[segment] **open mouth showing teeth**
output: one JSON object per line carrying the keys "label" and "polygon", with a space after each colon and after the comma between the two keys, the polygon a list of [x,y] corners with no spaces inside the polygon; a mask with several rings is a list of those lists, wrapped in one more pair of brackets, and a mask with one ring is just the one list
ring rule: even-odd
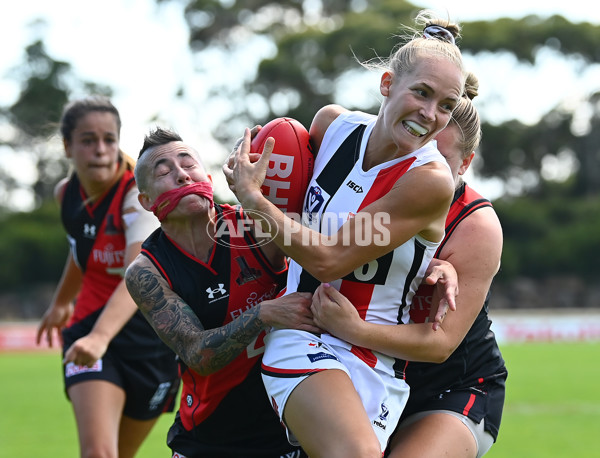
{"label": "open mouth showing teeth", "polygon": [[403,124],[407,131],[413,135],[420,137],[423,136],[428,133],[428,130],[418,124],[411,121],[404,121]]}

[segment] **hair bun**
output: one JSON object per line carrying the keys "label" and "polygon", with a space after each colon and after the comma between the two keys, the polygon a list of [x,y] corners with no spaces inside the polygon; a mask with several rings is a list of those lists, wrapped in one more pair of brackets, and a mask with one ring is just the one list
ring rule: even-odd
{"label": "hair bun", "polygon": [[478,78],[472,72],[468,72],[466,77],[463,96],[467,97],[468,99],[472,100],[478,95],[479,83]]}

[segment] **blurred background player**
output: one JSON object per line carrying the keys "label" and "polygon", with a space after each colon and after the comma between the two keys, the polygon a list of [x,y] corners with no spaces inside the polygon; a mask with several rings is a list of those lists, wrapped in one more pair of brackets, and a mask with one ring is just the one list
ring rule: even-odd
{"label": "blurred background player", "polygon": [[126,266],[139,254],[142,242],[156,227],[156,222],[141,208],[133,175],[133,162],[119,148],[121,120],[117,109],[105,97],[91,97],[71,102],[64,109],[60,127],[66,155],[72,162],[73,173],[57,185],[56,195],[61,205],[61,216],[71,247],[65,268],[51,303],[37,331],[37,344],[44,336],[52,347],[54,330],[58,330],[63,347],[64,378],[66,391],[74,410],[79,436],[81,457],[133,457],[163,411],[171,408],[179,383],[176,356],[159,338],[139,311],[127,291],[123,277]]}

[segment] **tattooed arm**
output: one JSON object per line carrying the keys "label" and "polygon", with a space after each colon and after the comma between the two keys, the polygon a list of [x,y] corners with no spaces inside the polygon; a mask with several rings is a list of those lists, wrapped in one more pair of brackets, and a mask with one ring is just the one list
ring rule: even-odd
{"label": "tattooed arm", "polygon": [[127,270],[125,278],[129,292],[143,314],[162,340],[183,360],[186,365],[201,375],[208,375],[221,369],[238,356],[258,335],[260,331],[268,327],[293,328],[316,332],[320,331],[313,323],[310,308],[312,295],[305,293],[297,293],[264,302],[245,312],[231,322],[219,328],[205,329],[197,316],[181,297],[171,290],[167,282],[147,257],[139,255]]}

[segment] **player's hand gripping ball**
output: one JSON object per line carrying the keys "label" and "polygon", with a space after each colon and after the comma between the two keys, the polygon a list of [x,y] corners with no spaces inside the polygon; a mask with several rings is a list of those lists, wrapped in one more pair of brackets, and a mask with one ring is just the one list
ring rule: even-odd
{"label": "player's hand gripping ball", "polygon": [[274,138],[275,142],[264,181],[261,189],[266,198],[285,213],[291,212],[301,214],[305,193],[312,175],[314,158],[310,144],[308,131],[301,123],[294,119],[285,117],[275,119],[264,125],[251,142],[251,153],[262,153],[265,141],[270,137]]}

